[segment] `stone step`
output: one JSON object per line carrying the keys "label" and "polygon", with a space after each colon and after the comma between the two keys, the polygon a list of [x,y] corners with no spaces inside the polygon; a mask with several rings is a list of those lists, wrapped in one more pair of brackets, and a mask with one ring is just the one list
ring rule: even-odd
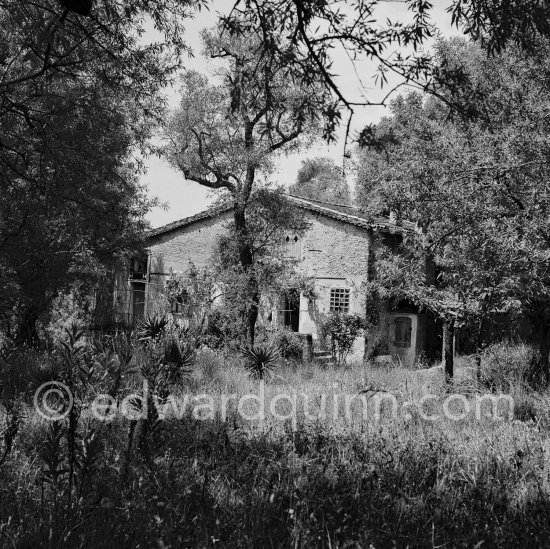
{"label": "stone step", "polygon": [[332,356],[330,351],[320,350],[314,350],[313,352],[313,356],[316,357],[326,357],[324,356],[330,357]]}
{"label": "stone step", "polygon": [[313,361],[317,363],[324,364],[326,364],[332,361],[332,355],[329,351],[319,350],[314,350],[313,355]]}

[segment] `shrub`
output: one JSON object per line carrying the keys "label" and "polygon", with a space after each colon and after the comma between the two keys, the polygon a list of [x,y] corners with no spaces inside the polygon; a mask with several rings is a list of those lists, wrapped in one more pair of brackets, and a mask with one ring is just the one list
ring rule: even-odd
{"label": "shrub", "polygon": [[279,355],[276,349],[270,346],[256,346],[249,349],[242,350],[242,354],[245,359],[245,368],[251,378],[263,380],[270,376],[278,361]]}
{"label": "shrub", "polygon": [[501,391],[505,392],[509,391],[512,386],[519,384],[526,384],[532,386],[537,384],[536,358],[536,354],[532,348],[528,345],[522,344],[511,344],[503,342],[494,344],[487,348],[483,354],[482,359],[482,365],[481,380],[482,384],[492,391]]}
{"label": "shrub", "polygon": [[202,335],[202,343],[206,346],[212,349],[221,349],[227,351],[236,350],[244,344],[244,335],[241,324],[235,321],[235,315],[231,313],[224,307],[219,307],[210,311],[207,322]]}
{"label": "shrub", "polygon": [[45,315],[42,334],[50,345],[54,345],[66,335],[65,329],[70,327],[75,324],[82,326],[89,326],[91,321],[91,297],[84,287],[75,286],[66,292],[59,294],[53,302],[48,315]]}
{"label": "shrub", "polygon": [[163,315],[152,315],[143,320],[140,321],[137,330],[138,340],[142,342],[149,342],[158,339],[164,334],[169,321],[167,316]]}
{"label": "shrub", "polygon": [[356,314],[340,313],[331,313],[321,324],[321,336],[329,342],[333,359],[339,366],[345,364],[348,355],[352,348],[354,343],[357,338],[365,328],[365,322],[363,318]]}
{"label": "shrub", "polygon": [[272,331],[269,335],[269,339],[272,345],[277,348],[280,355],[286,359],[301,359],[303,350],[303,342],[299,335],[288,328],[284,327]]}

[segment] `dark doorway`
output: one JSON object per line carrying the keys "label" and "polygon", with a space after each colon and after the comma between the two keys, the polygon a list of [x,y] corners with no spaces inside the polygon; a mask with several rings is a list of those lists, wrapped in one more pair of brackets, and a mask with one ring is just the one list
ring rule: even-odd
{"label": "dark doorway", "polygon": [[300,295],[299,290],[293,289],[288,291],[285,297],[283,313],[284,317],[284,325],[295,332],[299,332],[299,321],[300,299]]}

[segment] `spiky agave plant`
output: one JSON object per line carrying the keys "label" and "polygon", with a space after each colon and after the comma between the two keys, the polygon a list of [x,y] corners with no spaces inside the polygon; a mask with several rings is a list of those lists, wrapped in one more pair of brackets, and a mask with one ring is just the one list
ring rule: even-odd
{"label": "spiky agave plant", "polygon": [[173,339],[166,343],[164,350],[164,365],[166,366],[167,380],[169,383],[174,384],[181,382],[185,378],[192,374],[196,359],[196,354],[194,349],[188,346],[179,344]]}
{"label": "spiky agave plant", "polygon": [[145,343],[155,340],[164,333],[169,321],[167,317],[163,315],[152,315],[143,320],[140,320],[137,329],[138,340]]}
{"label": "spiky agave plant", "polygon": [[244,366],[250,377],[254,379],[264,380],[270,376],[275,368],[276,367],[279,356],[277,349],[271,346],[265,346],[261,345],[245,349],[241,352],[245,360]]}

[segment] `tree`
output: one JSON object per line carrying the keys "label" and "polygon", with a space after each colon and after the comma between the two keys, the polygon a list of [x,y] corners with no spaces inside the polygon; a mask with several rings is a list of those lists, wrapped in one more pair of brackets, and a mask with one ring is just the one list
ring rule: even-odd
{"label": "tree", "polygon": [[[167,133],[170,141],[167,151],[170,161],[182,171],[186,178],[209,188],[228,192],[234,205],[234,232],[236,252],[243,274],[248,278],[250,302],[248,309],[248,338],[253,343],[260,296],[259,282],[254,272],[255,260],[253,236],[248,218],[249,206],[254,189],[261,185],[260,174],[267,175],[271,170],[274,156],[280,152],[294,150],[300,146],[301,139],[314,129],[325,98],[313,81],[308,86],[296,79],[287,66],[286,57],[281,49],[268,55],[260,55],[261,46],[256,36],[244,34],[231,36],[221,28],[204,34],[206,50],[213,56],[222,58],[227,61],[221,85],[211,85],[205,77],[191,71],[184,74],[180,106],[171,119]],[[288,40],[280,35],[280,44]]]}
{"label": "tree", "polygon": [[[99,83],[84,85],[61,82],[45,86],[40,102],[41,110],[35,116],[35,123],[41,126],[41,136],[29,136],[24,157],[19,160],[18,173],[3,171],[3,192],[0,198],[0,251],[4,268],[0,274],[0,287],[15,285],[11,303],[2,302],[2,324],[18,342],[34,343],[37,338],[36,323],[58,294],[77,279],[90,281],[104,269],[140,243],[145,226],[144,215],[150,204],[137,180],[139,170],[131,158],[132,149],[144,135],[136,132],[127,113],[132,107],[127,98],[110,96]],[[8,117],[1,117],[0,124],[4,128]]]}
{"label": "tree", "polygon": [[[219,238],[217,249],[213,259],[213,277],[219,285],[223,304],[223,320],[226,324],[227,334],[225,344],[231,339],[230,344],[234,346],[242,346],[250,334],[248,325],[250,308],[259,307],[261,299],[266,297],[265,302],[270,308],[273,299],[278,300],[282,294],[289,290],[290,280],[294,288],[301,286],[301,278],[295,271],[293,262],[286,261],[284,255],[285,237],[289,234],[302,235],[308,226],[300,211],[289,202],[283,188],[269,188],[261,187],[254,190],[250,198],[247,209],[247,225],[253,262],[249,269],[243,269],[239,256],[237,232],[234,222],[228,225],[226,234]],[[251,286],[257,291],[257,295],[250,293]]]}
{"label": "tree", "polygon": [[296,182],[289,189],[289,193],[311,199],[342,204],[349,204],[351,200],[348,185],[340,169],[329,158],[318,158],[304,160],[298,173]]}
{"label": "tree", "polygon": [[[181,24],[203,1],[179,2],[175,0],[128,2],[66,0],[62,1],[0,1],[0,175],[3,193],[0,199],[0,273],[3,293],[10,288],[10,300],[2,300],[1,314],[3,326],[20,342],[36,340],[36,321],[59,291],[76,278],[94,271],[137,241],[144,227],[143,215],[149,205],[136,181],[141,164],[131,158],[132,151],[151,152],[149,141],[152,127],[161,117],[164,105],[158,93],[181,64],[180,54],[186,49]],[[140,40],[146,17],[167,37],[163,43],[147,43]]]}
{"label": "tree", "polygon": [[[454,74],[456,79],[441,78],[439,94],[449,99],[448,103],[415,95],[393,102],[393,116],[365,132],[365,141],[371,145],[362,155],[358,193],[360,202],[396,211],[402,216],[419,221],[423,232],[415,236],[413,243],[436,262],[439,270],[438,285],[432,289],[404,282],[403,286],[426,307],[440,311],[450,324],[477,324],[480,350],[483,323],[491,313],[521,310],[536,319],[542,369],[548,374],[549,318],[549,237],[548,158],[550,135],[541,115],[547,108],[549,66],[547,59],[549,44],[540,41],[538,51],[528,56],[519,48],[511,48],[494,58],[487,58],[479,47],[459,41],[440,42],[437,51],[441,73]],[[458,103],[458,109],[449,109],[449,103]]]}
{"label": "tree", "polygon": [[[435,35],[436,28],[431,21],[432,3],[428,0],[406,0],[411,16],[409,22],[387,21],[382,25],[376,16],[376,9],[385,0],[367,0],[350,3],[307,0],[237,0],[229,16],[223,18],[225,27],[232,33],[249,33],[251,26],[261,41],[263,54],[285,53],[288,67],[304,82],[310,82],[312,77],[311,68],[315,69],[332,95],[333,100],[324,110],[329,138],[333,138],[335,129],[341,121],[343,108],[350,114],[346,134],[349,134],[350,124],[355,108],[366,105],[385,104],[393,92],[405,83],[430,91],[445,101],[447,97],[439,95],[437,74],[433,73],[433,57],[420,50],[427,40]],[[453,24],[475,40],[479,40],[489,54],[497,53],[514,43],[527,51],[536,51],[538,37],[550,36],[550,4],[545,0],[453,0],[448,10]],[[339,85],[333,71],[331,54],[337,49],[344,49],[353,63],[366,59],[379,61],[378,79],[382,83],[388,83],[388,74],[398,75],[399,80],[381,101],[372,101],[367,94],[358,101]],[[291,49],[284,43],[285,52],[281,49],[279,36],[289,37]],[[399,51],[395,52],[395,46],[399,46]]]}
{"label": "tree", "polygon": [[[1,0],[0,5],[0,63],[3,67],[0,79],[0,120],[4,120],[0,152],[0,167],[3,171],[3,177],[20,177],[30,134],[35,140],[48,137],[41,131],[44,121],[42,100],[58,82],[101,83],[104,93],[114,96],[120,94],[133,100],[133,109],[152,122],[162,120],[164,103],[158,96],[159,91],[169,82],[181,64],[181,53],[187,49],[183,39],[182,22],[205,2],[198,0],[183,2],[173,0],[129,2],[125,0],[113,3],[107,0],[96,0],[87,16],[80,15],[91,2],[65,1],[65,7],[47,0],[29,1]],[[150,43],[137,39],[144,33],[146,17],[152,20],[156,29],[167,37],[164,42]]]}

